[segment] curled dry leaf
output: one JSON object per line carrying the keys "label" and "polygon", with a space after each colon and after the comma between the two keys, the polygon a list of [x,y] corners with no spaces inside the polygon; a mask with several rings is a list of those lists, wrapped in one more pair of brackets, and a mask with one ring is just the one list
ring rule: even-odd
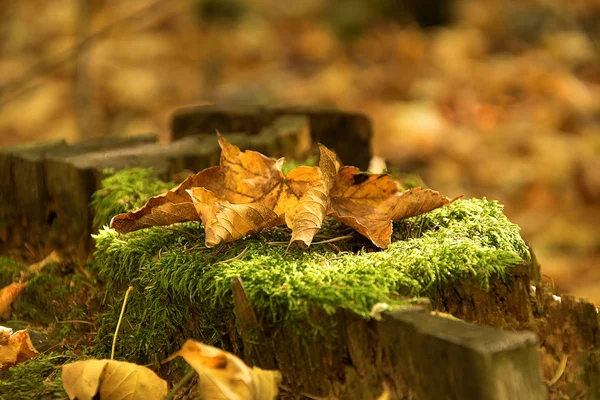
{"label": "curled dry leaf", "polygon": [[190,188],[195,186],[199,186],[203,178],[211,173],[204,169],[204,174],[200,173],[190,176],[175,188],[161,195],[153,197],[141,208],[133,212],[116,215],[111,221],[110,226],[121,233],[125,233],[153,226],[161,226],[168,225],[179,222],[192,221],[201,221],[186,191]]}
{"label": "curled dry leaf", "polygon": [[212,247],[220,243],[240,239],[249,234],[254,233],[267,228],[280,225],[280,217],[273,211],[269,208],[259,203],[239,204],[233,204],[226,201],[219,202],[213,193],[203,188],[193,188],[188,191],[202,218],[205,222],[205,228],[206,236],[205,240],[207,247]]}
{"label": "curled dry leaf", "polygon": [[182,348],[174,356],[178,355],[184,358],[199,374],[198,393],[201,398],[216,400],[274,400],[278,393],[278,387],[282,375],[277,371],[264,370],[254,367],[250,368],[239,358],[223,350],[189,339],[184,344]]}
{"label": "curled dry leaf", "polygon": [[92,360],[79,361],[64,365],[62,375],[63,385],[70,399],[87,400],[97,399],[104,400],[142,399],[155,400],[163,399],[167,392],[167,382],[160,378],[152,371],[146,367],[126,362],[103,359],[103,360],[90,359]]}
{"label": "curled dry leaf", "polygon": [[286,214],[286,223],[288,227],[292,229],[292,236],[289,244],[298,243],[301,247],[306,248],[310,245],[315,235],[322,226],[323,220],[327,212],[328,196],[336,175],[340,168],[341,164],[338,159],[336,154],[324,146],[319,144],[320,149],[319,172],[317,183],[306,191],[298,203],[296,208],[290,213]]}
{"label": "curled dry leaf", "polygon": [[319,171],[317,167],[298,167],[284,176],[281,170],[283,159],[274,160],[254,151],[242,152],[219,135],[218,139],[222,150],[219,166],[209,168],[191,176],[174,189],[162,195],[154,197],[140,209],[133,212],[115,216],[111,222],[111,227],[120,232],[125,233],[146,227],[188,221],[202,221],[207,232],[206,245],[211,247],[223,242],[232,241],[262,229],[282,224],[286,213],[292,211],[305,191],[316,184]]}
{"label": "curled dry leaf", "polygon": [[392,221],[398,220],[418,215],[449,204],[453,201],[430,189],[415,188],[399,193],[399,184],[386,174],[373,174],[359,173],[358,167],[342,167],[337,175],[329,196],[330,201],[329,214],[348,225],[371,240],[377,247],[384,248],[389,245],[392,231]]}
{"label": "curled dry leaf", "polygon": [[0,316],[7,319],[10,315],[12,303],[13,303],[27,285],[27,282],[14,282],[9,285],[5,287],[0,290]]}
{"label": "curled dry leaf", "polygon": [[308,247],[321,226],[326,215],[330,215],[347,224],[368,238],[379,247],[384,248],[389,244],[392,230],[392,221],[417,215],[448,204],[453,201],[432,190],[416,188],[400,194],[398,184],[389,175],[360,173],[356,167],[342,167],[336,154],[321,144],[319,167],[297,167],[284,176],[281,170],[283,159],[275,160],[253,151],[242,151],[218,135],[222,153],[219,166],[208,168],[190,177],[177,187],[166,193],[152,198],[139,210],[115,216],[110,226],[119,232],[124,233],[151,226],[188,221],[202,221],[205,227],[207,248],[226,242],[233,241],[266,228],[284,224],[293,230],[290,243],[297,243],[303,247]]}
{"label": "curled dry leaf", "polygon": [[0,327],[0,369],[3,370],[8,368],[16,364],[38,356],[39,352],[36,350],[31,341],[28,330],[20,330],[13,333],[11,328]]}

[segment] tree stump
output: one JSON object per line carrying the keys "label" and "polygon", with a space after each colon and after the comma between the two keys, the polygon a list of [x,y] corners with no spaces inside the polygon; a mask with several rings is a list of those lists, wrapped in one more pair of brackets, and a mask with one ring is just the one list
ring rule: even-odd
{"label": "tree stump", "polygon": [[[111,231],[100,232],[96,257],[101,264],[100,273],[118,294],[131,284],[148,289],[131,301],[123,334],[131,342],[122,343],[121,353],[141,342],[156,350],[151,353],[138,345],[130,354],[142,363],[167,356],[187,338],[191,337],[233,351],[251,365],[282,371],[285,391],[310,398],[371,399],[387,391],[393,399],[481,398],[492,399],[574,397],[585,393],[589,398],[597,398],[599,316],[594,306],[565,297],[561,302],[539,280],[539,266],[535,260],[507,267],[504,275],[491,275],[487,289],[476,276],[463,275],[444,281],[435,281],[426,293],[431,302],[412,301],[388,313],[383,304],[376,304],[369,316],[353,311],[352,304],[327,299],[347,296],[348,286],[338,275],[330,275],[339,269],[322,265],[336,256],[326,250],[309,250],[323,255],[306,261],[307,251],[291,251],[283,258],[270,261],[261,253],[284,255],[264,244],[277,239],[254,236],[216,250],[202,248],[202,228],[192,224],[174,229],[154,228],[121,236]],[[294,304],[305,304],[307,309],[300,320],[287,321],[278,303],[279,296],[295,297]],[[297,293],[298,287],[324,275],[330,278],[306,292]],[[103,315],[106,335],[116,320],[116,312]],[[443,236],[448,216],[427,216],[441,223],[436,233]],[[290,276],[282,276],[277,264],[292,262]],[[399,258],[384,257],[388,265],[377,266],[383,269],[404,262]],[[164,315],[172,329],[164,331],[165,322],[150,319],[147,315]],[[474,209],[462,202],[444,208],[461,207],[467,212]],[[224,279],[236,271],[240,272],[228,286]],[[415,253],[424,251],[415,243],[406,247]],[[414,222],[425,229],[432,229],[435,224]],[[325,298],[309,292],[327,291]],[[369,257],[367,253],[341,257]],[[353,299],[363,304],[363,293]],[[340,250],[352,249],[355,244],[349,243]],[[143,327],[133,332],[127,326]],[[482,221],[481,216],[473,215],[473,220]],[[311,270],[323,271],[313,276]],[[442,208],[434,213],[446,213]],[[116,306],[121,296],[114,298]]]}

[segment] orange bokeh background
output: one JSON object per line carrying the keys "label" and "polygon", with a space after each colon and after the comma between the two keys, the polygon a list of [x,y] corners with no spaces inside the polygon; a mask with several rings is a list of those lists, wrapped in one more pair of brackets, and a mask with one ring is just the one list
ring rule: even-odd
{"label": "orange bokeh background", "polygon": [[154,132],[168,141],[168,120],[174,108],[189,104],[303,104],[331,106],[367,114],[374,120],[373,153],[385,158],[389,166],[401,171],[419,173],[427,184],[451,198],[460,195],[493,198],[505,204],[508,217],[521,226],[523,235],[539,257],[545,275],[559,290],[600,302],[600,27],[599,1],[507,0],[435,2],[446,6],[434,12],[414,8],[418,1],[322,1],[284,2],[273,0],[133,0],[118,2],[91,0],[27,0],[0,7],[0,145],[59,138],[73,141],[102,136],[123,136]]}

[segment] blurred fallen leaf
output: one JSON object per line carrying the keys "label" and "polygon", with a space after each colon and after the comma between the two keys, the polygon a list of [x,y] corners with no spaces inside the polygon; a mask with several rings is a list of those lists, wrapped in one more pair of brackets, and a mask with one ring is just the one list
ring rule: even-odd
{"label": "blurred fallen leaf", "polygon": [[37,275],[49,264],[57,262],[61,262],[62,258],[55,249],[50,254],[43,259],[38,262],[32,264],[26,269],[20,273],[19,278],[20,281],[26,281],[30,280],[33,276]]}
{"label": "blurred fallen leaf", "polygon": [[101,360],[91,359],[92,360],[79,361],[64,365],[62,375],[63,385],[70,399],[87,400],[97,399],[106,400],[140,399],[161,400],[167,393],[167,382],[160,378],[152,371],[146,367],[127,362],[110,360],[105,359]]}
{"label": "blurred fallen leaf", "polygon": [[391,392],[390,391],[389,386],[385,381],[383,384],[383,391],[381,395],[376,399],[379,400],[389,400],[391,396]]}
{"label": "blurred fallen leaf", "polygon": [[33,273],[39,273],[46,266],[51,263],[58,262],[62,261],[60,256],[56,250],[53,250],[50,254],[40,261],[36,263],[31,264],[27,269],[29,271]]}
{"label": "blurred fallen leaf", "polygon": [[221,400],[270,400],[275,399],[278,393],[278,387],[282,375],[277,371],[263,370],[256,367],[250,368],[239,358],[223,350],[188,339],[180,350],[172,356],[182,356],[199,374],[198,392],[202,399]]}
{"label": "blurred fallen leaf", "polygon": [[11,328],[0,327],[0,369],[3,370],[7,369],[16,364],[27,360],[36,357],[39,353],[32,344],[28,330],[20,330],[13,333]]}
{"label": "blurred fallen leaf", "polygon": [[8,318],[10,315],[12,303],[13,303],[27,285],[27,282],[14,282],[9,285],[5,287],[0,290],[0,316],[3,318]]}

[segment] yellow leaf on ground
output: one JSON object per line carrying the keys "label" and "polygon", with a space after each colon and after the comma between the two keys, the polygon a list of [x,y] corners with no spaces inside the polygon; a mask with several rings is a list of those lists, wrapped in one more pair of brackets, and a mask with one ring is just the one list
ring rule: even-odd
{"label": "yellow leaf on ground", "polygon": [[167,394],[167,383],[152,371],[146,367],[126,362],[105,359],[101,360],[91,360],[79,361],[64,365],[62,375],[63,385],[70,399],[91,400],[99,396],[99,400],[156,400],[162,400]]}
{"label": "yellow leaf on ground", "polygon": [[282,375],[277,371],[264,370],[254,367],[250,368],[239,358],[225,351],[190,339],[185,342],[182,348],[175,354],[183,357],[199,374],[198,391],[201,398],[215,400],[274,400],[278,393],[278,387]]}
{"label": "yellow leaf on ground", "polygon": [[0,327],[0,369],[4,370],[16,364],[38,356],[39,352],[34,348],[27,330],[20,330],[13,333],[11,328]]}

